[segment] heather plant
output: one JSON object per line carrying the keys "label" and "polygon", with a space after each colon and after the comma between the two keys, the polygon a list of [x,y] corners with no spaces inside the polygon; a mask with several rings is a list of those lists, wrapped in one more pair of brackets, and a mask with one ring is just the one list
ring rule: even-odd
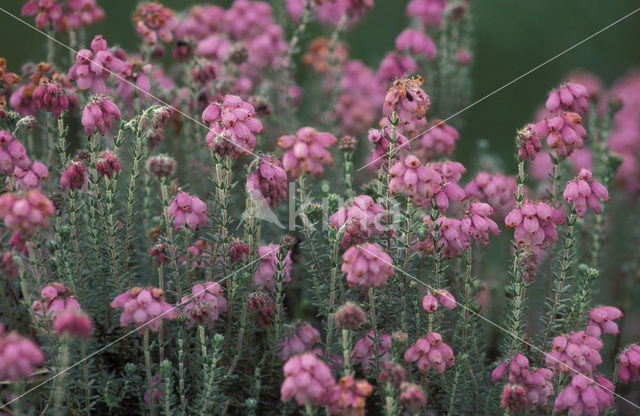
{"label": "heather plant", "polygon": [[[0,414],[56,415],[362,415],[629,414],[640,409],[640,356],[637,303],[640,169],[640,75],[632,72],[606,89],[595,75],[578,73],[537,94],[542,108],[524,127],[513,123],[513,168],[500,169],[487,154],[465,166],[456,160],[464,114],[449,115],[469,103],[472,13],[466,0],[410,0],[407,5],[408,28],[391,36],[393,48],[373,67],[351,57],[345,36],[375,5],[373,0],[233,1],[228,8],[210,4],[175,11],[157,2],[140,2],[132,15],[138,46],[127,51],[92,30],[92,23],[107,17],[96,0],[29,0],[21,10],[26,22],[69,47],[47,47],[40,62],[19,66],[0,57],[0,299]],[[301,71],[312,71],[315,77],[298,86]]]}

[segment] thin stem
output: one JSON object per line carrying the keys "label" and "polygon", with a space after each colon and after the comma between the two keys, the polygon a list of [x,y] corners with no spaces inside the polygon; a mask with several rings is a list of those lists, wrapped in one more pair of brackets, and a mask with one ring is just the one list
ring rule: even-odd
{"label": "thin stem", "polygon": [[156,412],[155,407],[155,401],[153,395],[154,390],[151,367],[151,360],[149,344],[149,328],[145,328],[144,337],[144,347],[145,367],[148,386],[150,397],[149,403],[150,409],[150,415],[155,416]]}

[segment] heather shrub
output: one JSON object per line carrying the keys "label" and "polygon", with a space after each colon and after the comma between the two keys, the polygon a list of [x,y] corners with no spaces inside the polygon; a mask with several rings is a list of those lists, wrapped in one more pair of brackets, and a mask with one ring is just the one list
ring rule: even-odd
{"label": "heather shrub", "polygon": [[[488,148],[466,167],[456,159],[464,113],[451,114],[469,104],[473,14],[466,0],[410,0],[405,8],[410,26],[393,36],[393,48],[373,67],[351,57],[345,34],[375,6],[374,0],[233,1],[230,6],[204,5],[175,11],[155,1],[137,4],[131,22],[139,36],[134,49],[126,50],[92,30],[92,24],[107,17],[96,0],[28,0],[21,9],[24,20],[70,47],[49,47],[20,69],[0,57],[0,382],[0,414],[57,415],[268,415],[285,414],[328,415],[631,414],[639,409],[640,354],[637,303],[640,169],[640,75],[632,72],[607,87],[593,74],[575,73],[537,93],[541,109],[524,125],[513,124],[513,165],[502,167]],[[298,86],[301,71],[313,74]]]}

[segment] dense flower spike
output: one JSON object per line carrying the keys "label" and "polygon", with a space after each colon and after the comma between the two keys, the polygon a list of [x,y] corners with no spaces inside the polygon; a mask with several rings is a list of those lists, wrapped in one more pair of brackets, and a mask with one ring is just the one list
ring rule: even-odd
{"label": "dense flower spike", "polygon": [[79,308],[67,308],[58,314],[54,320],[53,326],[57,334],[60,336],[64,334],[71,336],[78,336],[87,339],[89,338],[93,327],[93,325],[89,317]]}
{"label": "dense flower spike", "polygon": [[26,150],[22,143],[18,140],[7,130],[0,130],[0,173],[7,175],[13,173],[16,167],[25,170],[30,168],[31,161],[27,155]]}
{"label": "dense flower spike", "polygon": [[257,161],[252,170],[247,180],[247,189],[255,199],[265,206],[276,208],[287,196],[287,175],[279,159],[271,155],[263,155]]}
{"label": "dense flower spike", "polygon": [[6,332],[4,324],[0,324],[0,380],[7,380],[16,381],[22,378],[30,377],[34,373],[34,368],[43,364],[45,358],[43,353],[39,347],[32,341],[23,337],[14,331]]}
{"label": "dense flower spike", "polygon": [[582,373],[590,374],[603,362],[599,352],[603,347],[603,342],[599,337],[589,335],[584,331],[578,331],[565,336],[564,335],[555,337],[552,342],[552,351],[546,356],[545,361],[546,365],[555,371],[559,371],[567,373],[576,370]]}
{"label": "dense flower spike", "polygon": [[185,223],[189,228],[194,229],[205,226],[207,222],[207,207],[205,203],[197,197],[190,195],[182,191],[177,194],[175,199],[171,202],[168,208],[169,212],[169,215],[173,217],[173,226],[176,230],[182,228]]}
{"label": "dense flower spike", "polygon": [[392,342],[391,335],[384,333],[377,333],[378,340],[376,342],[376,332],[370,331],[357,341],[352,350],[350,356],[353,363],[361,365],[363,370],[367,373],[376,367],[376,361],[383,363],[389,362],[391,359],[391,350]]}
{"label": "dense flower spike", "polygon": [[44,164],[38,161],[33,161],[28,169],[24,170],[16,166],[13,173],[13,177],[16,188],[20,190],[41,189],[41,182],[47,179],[49,174],[48,169]]}
{"label": "dense flower spike", "polygon": [[205,325],[211,328],[221,313],[227,311],[227,302],[223,295],[223,291],[219,284],[214,282],[207,282],[203,284],[196,284],[192,287],[191,296],[185,295],[182,299],[181,303],[184,307],[182,312],[187,318],[187,326],[200,325]]}
{"label": "dense flower spike", "polygon": [[158,243],[151,247],[149,254],[154,260],[157,266],[165,265],[169,264],[170,260],[170,252],[168,243]]}
{"label": "dense flower spike", "polygon": [[599,412],[612,406],[614,402],[614,395],[613,397],[614,385],[609,380],[598,374],[593,380],[581,374],[575,374],[572,378],[571,383],[557,395],[555,402],[555,411],[559,412],[568,408],[570,415],[577,415],[584,414],[597,416]]}
{"label": "dense flower spike", "polygon": [[35,300],[32,305],[32,308],[38,318],[46,316],[50,316],[54,319],[65,310],[80,309],[80,306],[75,297],[71,296],[70,290],[63,283],[54,282],[45,287],[41,291],[42,300]]}
{"label": "dense flower spike", "polygon": [[286,362],[283,368],[283,372],[285,379],[281,387],[281,395],[283,401],[289,401],[294,397],[299,406],[304,406],[308,401],[313,407],[318,407],[326,404],[326,396],[334,387],[336,383],[328,366],[312,353],[306,353],[299,356],[293,356]]}
{"label": "dense flower spike", "polygon": [[364,416],[365,412],[366,397],[372,394],[373,388],[366,380],[356,380],[350,375],[346,375],[339,380],[337,384],[328,394],[326,401],[331,415],[346,416]]}
{"label": "dense flower spike", "polygon": [[415,154],[425,163],[433,160],[435,156],[440,155],[450,156],[455,148],[457,140],[459,139],[459,134],[456,128],[445,123],[441,120],[435,118],[428,127],[424,129],[425,133],[421,135],[417,142],[417,146]]}
{"label": "dense flower spike", "polygon": [[543,408],[547,406],[549,398],[553,393],[553,385],[551,381],[553,374],[551,370],[544,368],[530,370],[529,361],[523,354],[518,353],[510,360],[502,361],[496,369],[491,373],[492,381],[495,382],[503,378],[505,371],[509,369],[508,384],[504,385],[501,402],[502,407],[516,412],[521,410],[526,406],[530,411],[535,412],[538,407]]}
{"label": "dense flower spike", "polygon": [[341,267],[341,271],[347,275],[347,282],[350,287],[357,285],[365,289],[372,287],[378,287],[386,285],[388,277],[394,274],[391,257],[386,253],[382,249],[377,243],[368,243],[361,246],[353,246],[343,253],[343,263]]}
{"label": "dense flower spike", "polygon": [[[386,126],[381,129],[370,129],[368,135],[369,142],[372,143],[373,150],[371,166],[375,169],[379,169],[383,164],[387,165],[392,157],[391,153],[393,153],[393,160],[394,162],[397,156],[411,150],[409,141],[404,135],[397,131],[394,138],[392,130],[390,127]],[[390,145],[393,140],[393,146]]]}
{"label": "dense flower spike", "polygon": [[519,157],[524,161],[531,160],[535,160],[538,153],[542,149],[540,138],[537,133],[544,133],[544,129],[535,129],[535,125],[529,124],[517,132],[517,146]]}
{"label": "dense flower spike", "polygon": [[436,332],[429,332],[425,338],[419,338],[414,345],[409,348],[405,353],[404,358],[408,363],[415,362],[419,370],[426,373],[430,368],[434,368],[440,374],[444,373],[446,367],[453,367],[455,360],[452,349],[442,341],[442,336]]}
{"label": "dense flower spike", "polygon": [[71,191],[84,189],[83,188],[87,182],[88,178],[86,169],[86,165],[82,161],[78,160],[72,160],[62,172],[60,180],[60,184],[63,190],[70,189]]}
{"label": "dense flower spike", "polygon": [[275,302],[267,292],[259,291],[258,292],[254,292],[249,295],[248,306],[251,311],[256,317],[259,325],[263,328],[266,326],[271,324],[275,311]]}
{"label": "dense flower spike", "polygon": [[431,104],[429,97],[421,87],[423,81],[422,77],[416,77],[414,78],[405,78],[396,80],[391,87],[386,95],[383,107],[383,115],[391,120],[393,113],[397,115],[399,125],[402,128],[409,128],[418,121],[424,118],[427,110]]}
{"label": "dense flower spike", "polygon": [[624,384],[640,381],[640,345],[635,344],[626,348],[618,357],[619,365],[619,378]]}
{"label": "dense flower spike", "polygon": [[414,383],[406,382],[402,382],[400,386],[400,393],[399,398],[404,407],[410,410],[418,410],[419,408],[427,403],[427,399],[425,395],[424,390],[418,385]]}
{"label": "dense flower spike", "polygon": [[238,95],[227,95],[221,103],[211,103],[205,109],[202,115],[202,120],[211,126],[205,142],[212,152],[223,156],[230,155],[237,159],[242,155],[252,154],[256,143],[255,133],[263,132],[263,127],[260,121],[255,117],[256,113],[254,107],[249,103],[242,100]]}
{"label": "dense flower spike", "polygon": [[571,112],[565,112],[557,116],[543,120],[534,124],[529,124],[527,128],[536,136],[541,139],[546,137],[547,145],[555,150],[563,157],[567,157],[572,154],[574,150],[583,148],[583,140],[587,137],[587,133],[582,124],[582,118],[579,113]]}
{"label": "dense flower spike", "polygon": [[553,90],[550,92],[545,104],[546,109],[552,114],[554,114],[560,111],[569,111],[581,114],[583,114],[588,110],[589,104],[589,94],[587,88],[581,84],[574,82],[568,82]]}
{"label": "dense flower spike", "polygon": [[172,157],[165,155],[157,155],[149,157],[147,164],[147,170],[156,177],[160,179],[169,177],[173,174],[175,167],[175,161]]}
{"label": "dense flower spike", "polygon": [[500,233],[497,224],[489,218],[493,213],[492,207],[488,204],[480,202],[476,202],[471,204],[460,221],[460,228],[462,233],[467,235],[469,239],[478,241],[485,245],[489,245],[489,233],[496,235]]}
{"label": "dense flower spike", "polygon": [[143,37],[144,42],[153,45],[159,40],[170,43],[173,39],[172,30],[177,25],[178,21],[173,11],[159,3],[151,2],[143,2],[145,3],[139,4],[133,17],[137,32]]}
{"label": "dense flower spike", "polygon": [[601,307],[592,308],[589,314],[590,319],[587,325],[586,331],[589,336],[600,337],[602,333],[616,335],[619,333],[618,325],[613,321],[622,318],[623,314],[621,310],[612,306],[599,306]]}
{"label": "dense flower spike", "polygon": [[248,245],[243,241],[236,238],[232,238],[229,244],[229,259],[232,264],[237,262],[241,260],[245,255],[249,255],[250,249]]}
{"label": "dense flower spike", "polygon": [[[279,250],[279,245],[275,244],[270,244],[268,245],[258,247],[258,254],[260,258],[260,262],[256,271],[254,278],[254,284],[261,289],[267,289],[272,292],[275,291],[275,282],[274,277],[277,271],[277,257]],[[289,282],[291,279],[291,270],[292,266],[291,255],[291,250],[289,250],[284,260],[284,265],[283,274],[284,272],[283,282]]]}
{"label": "dense flower spike", "polygon": [[556,227],[557,224],[563,224],[565,220],[564,214],[560,211],[543,202],[537,202],[525,201],[522,206],[511,211],[505,218],[505,225],[510,228],[515,227],[514,235],[515,241],[519,244],[531,245],[545,247],[551,243],[557,241],[558,237]]}
{"label": "dense flower spike", "polygon": [[572,204],[575,208],[577,215],[582,218],[586,215],[588,205],[595,213],[600,213],[601,204],[599,199],[608,200],[609,196],[607,189],[599,182],[592,178],[592,174],[590,170],[581,168],[579,176],[575,179],[568,182],[563,193],[564,199]]}
{"label": "dense flower spike", "polygon": [[21,12],[22,16],[36,16],[36,26],[39,28],[46,28],[50,25],[57,30],[67,30],[67,22],[63,12],[62,5],[55,0],[30,0],[22,6]]}
{"label": "dense flower spike", "polygon": [[338,308],[335,314],[335,320],[336,324],[339,328],[352,330],[356,330],[365,324],[366,318],[366,314],[362,308],[358,305],[350,302],[348,302]]}
{"label": "dense flower spike", "polygon": [[96,35],[91,43],[91,50],[87,49],[81,49],[76,55],[76,63],[69,70],[68,75],[70,80],[77,82],[77,86],[81,90],[91,89],[93,93],[100,94],[105,94],[109,91],[105,81],[110,77],[111,73],[120,74],[125,70],[125,63],[111,52],[107,48],[107,42],[103,39],[102,35]]}
{"label": "dense flower spike", "polygon": [[109,178],[109,179],[113,178],[114,174],[120,171],[121,165],[118,157],[108,150],[103,152],[100,156],[96,161],[95,167],[97,171],[101,176]]}
{"label": "dense flower spike", "polygon": [[140,335],[144,332],[147,327],[155,332],[158,330],[162,319],[173,320],[175,316],[175,310],[164,299],[164,295],[162,290],[154,287],[147,288],[133,287],[133,288],[117,296],[111,303],[111,307],[115,309],[123,308],[123,311],[120,317],[120,323],[124,328],[133,322]]}
{"label": "dense flower spike", "polygon": [[285,360],[292,356],[301,354],[313,350],[320,341],[320,332],[310,324],[307,322],[297,322],[291,329],[291,334],[281,340],[278,345],[279,349],[278,356],[281,360]]}
{"label": "dense flower spike", "polygon": [[99,133],[103,136],[106,134],[107,130],[111,128],[114,120],[121,120],[121,113],[117,106],[108,98],[101,96],[94,96],[89,103],[84,107],[82,115],[82,124],[87,135],[90,137],[95,133],[96,127]]}
{"label": "dense flower spike", "polygon": [[43,107],[48,111],[54,114],[56,118],[60,116],[61,113],[69,108],[69,100],[65,92],[60,83],[54,81],[42,84],[35,89],[33,93],[33,98],[39,107]]}
{"label": "dense flower spike", "polygon": [[331,153],[327,148],[336,145],[337,141],[336,137],[327,132],[319,132],[311,127],[303,127],[297,131],[295,136],[291,135],[285,135],[278,138],[277,142],[280,147],[286,150],[282,160],[284,168],[290,173],[293,178],[297,178],[303,173],[321,177],[324,170],[324,165],[329,165],[333,164],[333,157]]}
{"label": "dense flower spike", "polygon": [[467,199],[472,200],[477,200],[489,204],[494,210],[493,218],[502,222],[504,218],[516,205],[516,201],[513,196],[517,188],[515,177],[511,176],[506,176],[500,173],[490,174],[481,170],[473,180],[466,185],[464,189]]}
{"label": "dense flower spike", "polygon": [[48,227],[49,223],[48,219],[55,211],[53,203],[38,190],[32,189],[25,193],[5,193],[0,196],[0,216],[4,218],[4,223],[6,228],[12,231],[19,231],[23,237],[30,237],[35,231],[36,227]]}
{"label": "dense flower spike", "polygon": [[373,70],[357,60],[349,60],[342,67],[342,76],[339,82],[340,92],[334,113],[338,116],[340,131],[344,134],[358,134],[366,130],[376,119],[379,115],[379,104],[384,98],[385,93],[384,84],[379,83]]}
{"label": "dense flower spike", "polygon": [[383,232],[383,222],[385,217],[383,206],[375,202],[372,197],[365,195],[360,195],[355,197],[352,204],[347,207],[341,207],[330,217],[330,224],[334,227],[339,228],[353,220],[357,220],[364,228],[369,235],[377,235]]}

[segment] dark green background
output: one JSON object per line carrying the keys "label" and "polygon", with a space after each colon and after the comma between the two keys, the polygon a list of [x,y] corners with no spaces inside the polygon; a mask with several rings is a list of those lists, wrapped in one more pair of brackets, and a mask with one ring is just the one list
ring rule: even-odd
{"label": "dark green background", "polygon": [[[476,36],[473,69],[473,102],[639,7],[638,0],[526,0],[476,0],[471,2]],[[577,67],[594,71],[609,83],[640,64],[640,11],[632,16],[470,109],[460,115],[466,120],[458,152],[464,162],[473,157],[474,141],[480,137],[488,139],[492,148],[510,165],[514,130],[529,121],[537,107],[544,102],[547,91],[560,81],[569,70]],[[375,67],[387,50],[392,49],[395,36],[408,24],[404,12],[407,0],[376,0],[376,7],[347,35],[353,56]],[[6,56],[11,70],[19,70],[19,65],[28,60],[40,61],[44,58],[44,37],[0,11],[0,56]],[[137,2],[126,0],[98,0],[108,15],[104,21],[90,28],[92,32],[102,33],[111,44],[118,43],[126,47],[134,47],[138,37],[131,22],[131,16]],[[1,0],[2,7],[17,15],[24,1],[12,0]],[[178,10],[203,1],[166,0],[164,4]],[[229,1],[210,1],[215,4],[227,4]]]}

